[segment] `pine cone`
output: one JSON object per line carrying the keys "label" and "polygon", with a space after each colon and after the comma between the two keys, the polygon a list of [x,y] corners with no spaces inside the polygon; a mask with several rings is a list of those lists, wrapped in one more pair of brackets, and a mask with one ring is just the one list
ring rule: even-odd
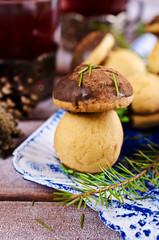
{"label": "pine cone", "polygon": [[8,156],[13,150],[14,149],[16,144],[15,143],[13,139],[15,138],[19,138],[23,136],[24,136],[24,134],[21,130],[16,128],[18,121],[10,114],[6,112],[5,111],[4,109],[0,107],[0,157],[4,158]]}
{"label": "pine cone", "polygon": [[[32,110],[36,105],[38,97],[34,94],[30,94],[23,85],[20,80],[18,76],[14,76],[12,83],[11,81],[10,83],[6,77],[1,77],[0,80],[0,105],[6,112],[11,113],[14,117],[19,119],[23,119],[27,118],[31,116],[31,112]],[[28,83],[30,80],[30,83],[32,79],[28,79]]]}

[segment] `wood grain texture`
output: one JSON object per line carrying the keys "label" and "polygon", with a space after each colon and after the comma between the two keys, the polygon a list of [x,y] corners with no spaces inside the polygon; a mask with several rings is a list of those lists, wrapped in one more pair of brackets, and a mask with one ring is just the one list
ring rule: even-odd
{"label": "wood grain texture", "polygon": [[[0,202],[0,239],[5,240],[51,240],[49,239],[58,240],[87,240],[85,239],[94,240],[121,240],[120,233],[113,231],[103,224],[99,217],[97,212],[89,208],[78,210],[76,208],[77,206],[66,207],[61,205],[62,206],[57,206],[53,203],[37,202],[34,203],[34,206],[31,206],[31,202]],[[36,223],[36,218],[48,225],[53,231],[52,232],[47,229],[37,222]],[[83,229],[80,228],[81,214],[84,213],[85,218],[83,226]]]}
{"label": "wood grain texture", "polygon": [[[20,174],[14,170],[12,163],[12,156],[4,160],[0,159],[0,233],[0,240],[59,240],[84,240],[88,239],[93,240],[121,240],[120,234],[108,228],[101,220],[97,212],[89,208],[77,210],[77,206],[72,206],[68,207],[64,206],[56,206],[56,204],[52,202],[54,196],[53,194],[54,190],[38,184],[24,180]],[[47,111],[47,107],[44,115],[41,115],[42,109],[45,108],[45,105],[49,106],[47,101],[42,107],[41,105],[35,110],[36,120],[33,120],[20,122],[19,126],[25,133],[25,137],[17,141],[17,145],[23,141],[43,123],[45,117],[48,118],[54,112],[54,108]],[[52,232],[40,225],[35,219],[36,217],[54,230]],[[80,229],[81,212],[84,212],[85,218],[83,229]],[[30,205],[33,199],[35,202],[34,206]]]}
{"label": "wood grain texture", "polygon": [[17,173],[13,167],[12,162],[12,157],[9,158],[5,160],[0,159],[0,201],[9,200],[30,201],[34,200],[37,201],[52,201],[53,199],[53,194],[54,190],[51,188],[46,187],[32,182],[27,181],[23,179],[21,174]]}

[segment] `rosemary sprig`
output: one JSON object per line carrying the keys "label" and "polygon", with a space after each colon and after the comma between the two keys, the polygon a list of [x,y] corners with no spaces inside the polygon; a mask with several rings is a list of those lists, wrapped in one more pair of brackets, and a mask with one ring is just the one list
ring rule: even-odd
{"label": "rosemary sprig", "polygon": [[81,230],[83,228],[84,220],[84,214],[82,212],[81,217],[81,221],[80,226]]}
{"label": "rosemary sprig", "polygon": [[36,221],[46,228],[50,231],[53,231],[51,228],[44,223],[38,219],[35,219]]}
{"label": "rosemary sprig", "polygon": [[88,66],[78,72],[79,75],[80,73],[80,79],[78,85],[79,86],[83,85],[82,84],[83,77],[83,73],[88,70],[89,72],[89,76],[91,76],[92,69],[98,68],[100,66],[94,66],[94,64],[89,64]]}
{"label": "rosemary sprig", "polygon": [[[80,74],[88,70],[89,66],[88,64],[88,66],[78,72]],[[93,67],[93,64],[92,65]]]}
{"label": "rosemary sprig", "polygon": [[81,86],[83,77],[83,72],[80,73],[80,78],[78,86]]}
{"label": "rosemary sprig", "polygon": [[89,77],[91,75],[92,67],[94,65],[89,64],[88,68],[89,72]]}
{"label": "rosemary sprig", "polygon": [[112,74],[113,80],[115,85],[117,97],[119,96],[119,91],[118,86],[116,81],[115,76],[116,75]]}
{"label": "rosemary sprig", "polygon": [[[122,164],[118,163],[115,167],[101,168],[102,172],[101,174],[95,174],[97,175],[90,174],[76,173],[71,170],[71,174],[76,178],[72,179],[79,184],[79,187],[74,187],[79,193],[74,194],[63,191],[58,192],[59,198],[53,200],[60,200],[68,206],[75,203],[78,203],[78,209],[80,209],[82,204],[83,199],[85,201],[84,206],[85,208],[87,201],[91,202],[91,199],[95,200],[97,206],[99,201],[108,208],[108,198],[113,205],[112,199],[114,198],[119,201],[122,206],[125,197],[129,197],[133,202],[134,200],[133,195],[136,196],[135,200],[140,199],[152,198],[152,196],[140,197],[139,192],[147,192],[147,188],[146,185],[147,181],[158,187],[159,183],[159,145],[147,143],[148,150],[138,151],[137,157],[134,159],[130,159],[125,156],[125,163],[127,162],[131,168],[130,170]],[[151,152],[151,157],[147,156],[147,151]],[[67,173],[70,174],[69,169]]]}

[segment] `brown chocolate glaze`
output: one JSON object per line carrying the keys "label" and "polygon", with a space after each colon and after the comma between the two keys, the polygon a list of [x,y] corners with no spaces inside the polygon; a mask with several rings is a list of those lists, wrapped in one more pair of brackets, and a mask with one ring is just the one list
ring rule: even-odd
{"label": "brown chocolate glaze", "polygon": [[[88,70],[83,73],[83,77],[82,84],[81,86],[78,86],[80,77],[79,71],[83,69],[89,65],[83,64],[79,66],[78,66],[73,73],[68,75],[63,78],[59,82],[56,86],[53,94],[55,99],[62,101],[70,102],[77,106],[78,105],[78,101],[82,101],[86,103],[87,103],[89,99],[96,101],[100,100],[107,101],[119,98],[126,97],[133,95],[133,90],[131,84],[118,72],[112,69],[101,66],[95,69],[92,69],[91,76],[89,76],[89,72]],[[113,73],[114,75],[118,86],[119,92],[119,96],[117,96],[117,94],[115,86],[113,79]]]}
{"label": "brown chocolate glaze", "polygon": [[54,98],[58,99],[62,101],[71,102],[75,105],[78,105],[78,101],[83,100],[81,101],[87,102],[87,100],[91,97],[92,93],[91,89],[90,88],[80,87],[78,86],[78,82],[75,80],[70,80],[69,75],[65,77],[61,79],[61,80],[57,85],[54,91]]}
{"label": "brown chocolate glaze", "polygon": [[77,46],[73,54],[72,66],[70,67],[73,69],[77,66],[81,64],[89,55],[95,48],[99,45],[106,35],[106,33],[104,32],[96,31],[88,34]]}

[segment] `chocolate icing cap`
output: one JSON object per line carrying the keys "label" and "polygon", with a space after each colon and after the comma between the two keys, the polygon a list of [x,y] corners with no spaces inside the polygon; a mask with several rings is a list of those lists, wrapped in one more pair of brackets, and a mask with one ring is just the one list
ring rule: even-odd
{"label": "chocolate icing cap", "polygon": [[[118,72],[112,69],[101,66],[96,66],[92,65],[91,75],[89,73],[88,64],[83,64],[77,67],[76,67],[73,73],[66,76],[61,79],[55,87],[53,94],[53,98],[59,102],[68,102],[72,104],[77,109],[80,102],[84,103],[87,109],[89,109],[87,105],[91,104],[98,105],[96,111],[100,110],[100,104],[107,104],[108,103],[112,105],[112,109],[114,109],[113,101],[119,101],[122,99],[127,98],[133,95],[133,89],[130,83]],[[81,71],[86,68],[87,68],[82,74],[82,80],[81,85],[79,84],[80,80]],[[113,77],[114,76],[117,84],[118,90],[118,94]],[[108,109],[106,109],[102,107],[103,111]],[[57,106],[56,101],[54,102]],[[120,107],[125,107],[124,105]]]}

